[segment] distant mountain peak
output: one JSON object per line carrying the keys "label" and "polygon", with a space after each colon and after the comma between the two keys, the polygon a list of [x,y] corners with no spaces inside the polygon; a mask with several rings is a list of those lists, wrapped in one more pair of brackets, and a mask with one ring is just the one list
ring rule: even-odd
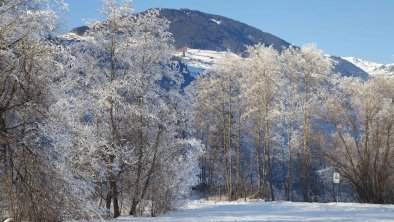
{"label": "distant mountain peak", "polygon": [[369,61],[368,61],[364,59],[353,57],[341,57],[344,59],[352,63],[372,76],[390,77],[394,77],[394,64],[381,64]]}

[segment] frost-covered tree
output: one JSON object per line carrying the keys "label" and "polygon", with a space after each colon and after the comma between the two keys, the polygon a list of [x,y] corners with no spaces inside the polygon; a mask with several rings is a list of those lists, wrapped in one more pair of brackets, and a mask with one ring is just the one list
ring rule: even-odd
{"label": "frost-covered tree", "polygon": [[101,22],[91,22],[88,31],[80,40],[70,45],[72,59],[66,75],[59,77],[59,99],[52,109],[56,119],[65,123],[57,129],[64,132],[63,137],[54,139],[59,147],[68,153],[75,169],[85,175],[88,181],[92,182],[100,207],[105,206],[108,215],[112,208],[113,215],[117,217],[123,212],[137,216],[149,209],[153,215],[169,210],[180,200],[197,180],[193,175],[200,150],[199,143],[191,138],[187,121],[189,114],[179,88],[181,81],[176,65],[171,60],[173,52],[172,37],[168,30],[168,21],[158,18],[159,10],[153,10],[138,14],[134,14],[129,1],[121,1],[105,0],[102,12],[105,20]]}
{"label": "frost-covered tree", "polygon": [[326,140],[326,154],[329,161],[333,166],[337,170],[346,178],[350,181],[361,202],[372,203],[393,203],[394,199],[393,179],[394,175],[393,161],[394,157],[393,143],[394,103],[393,104],[394,87],[394,83],[391,78],[385,79],[372,79],[366,82],[356,78],[344,78],[340,84],[340,91],[326,101],[321,113],[322,118],[330,124],[334,129],[332,133]]}
{"label": "frost-covered tree", "polygon": [[285,191],[287,200],[294,201],[293,188],[294,179],[293,172],[293,165],[295,151],[299,146],[300,127],[302,110],[300,106],[300,99],[298,91],[299,89],[296,83],[299,81],[300,73],[299,61],[300,61],[299,55],[299,50],[293,47],[290,47],[282,52],[281,58],[282,68],[281,70],[286,78],[284,78],[284,83],[281,89],[280,109],[282,122],[281,125],[286,143],[287,158],[283,158],[283,161],[287,160],[287,173],[284,172],[286,180]]}
{"label": "frost-covered tree", "polygon": [[17,221],[58,221],[82,215],[73,188],[72,180],[66,181],[63,173],[68,171],[67,166],[57,161],[63,158],[62,153],[51,145],[45,131],[44,126],[48,112],[47,108],[51,102],[51,91],[49,87],[55,75],[62,71],[59,65],[59,58],[62,57],[63,51],[53,43],[51,35],[56,28],[57,15],[52,7],[65,6],[61,1],[50,1],[6,0],[0,2],[0,99],[0,139],[1,143],[0,152],[1,167],[0,168],[1,185],[0,203],[6,205],[8,213]]}
{"label": "frost-covered tree", "polygon": [[[314,172],[319,168],[324,166],[318,166],[321,159],[319,152],[317,141],[320,135],[315,130],[323,125],[319,122],[318,109],[330,93],[329,90],[334,90],[333,83],[336,79],[336,75],[331,74],[331,62],[313,45],[307,45],[300,48],[290,47],[284,50],[281,55],[282,71],[284,75],[285,84],[282,85],[280,103],[280,109],[282,121],[282,131],[285,138],[287,157],[288,162],[286,175],[287,179],[285,190],[288,199],[294,199],[293,192],[293,184],[296,183],[300,185],[304,201],[311,201],[312,185],[315,177]],[[302,158],[294,158],[294,154],[298,155]],[[298,171],[295,176],[293,174]]]}
{"label": "frost-covered tree", "polygon": [[[204,75],[198,77],[192,85],[195,109],[195,117],[197,136],[204,141],[207,151],[202,161],[202,179],[207,180],[208,188],[219,188],[214,194],[220,194],[220,188],[224,185],[226,192],[233,191],[230,181],[236,176],[238,188],[240,175],[234,175],[232,164],[236,158],[235,173],[242,172],[241,166],[254,166],[254,170],[249,170],[250,183],[249,195],[256,198],[274,199],[276,190],[283,186],[288,199],[293,199],[293,184],[297,184],[296,188],[304,191],[306,201],[312,193],[312,185],[317,177],[315,170],[320,169],[317,162],[322,161],[319,149],[320,134],[312,134],[313,129],[320,126],[317,109],[327,97],[327,91],[331,86],[331,79],[335,80],[335,76],[331,75],[330,69],[331,65],[330,60],[312,45],[308,45],[301,48],[291,47],[280,53],[272,48],[261,45],[248,47],[247,53],[248,57],[235,59],[227,56]],[[257,188],[253,189],[254,182],[258,183]],[[229,199],[233,199],[230,193]]]}
{"label": "frost-covered tree", "polygon": [[[119,193],[120,188],[118,182],[127,165],[132,163],[131,154],[134,148],[125,138],[128,132],[123,130],[128,128],[127,124],[131,114],[136,111],[133,104],[127,101],[129,96],[133,94],[131,84],[133,84],[132,61],[134,57],[134,48],[137,44],[130,33],[135,29],[132,10],[129,1],[122,1],[119,6],[116,1],[103,1],[104,7],[101,11],[105,19],[103,22],[92,22],[86,35],[87,40],[78,43],[72,46],[72,51],[76,57],[75,67],[65,83],[71,85],[68,92],[75,101],[68,101],[73,108],[70,122],[75,124],[76,131],[85,132],[81,138],[75,137],[78,147],[82,149],[78,155],[75,164],[83,166],[89,163],[95,164],[88,169],[100,185],[100,200],[105,190],[105,206],[109,212],[112,202],[114,217],[120,216]],[[84,131],[77,128],[85,128]]]}
{"label": "frost-covered tree", "polygon": [[242,60],[241,58],[231,54],[227,54],[224,58],[221,59],[217,65],[212,68],[212,78],[213,78],[220,83],[218,94],[219,98],[221,122],[221,129],[224,169],[225,173],[224,175],[227,195],[230,200],[234,199],[238,196],[240,196],[241,190],[241,143],[241,117],[242,113],[241,94],[241,84],[243,73],[242,64]]}
{"label": "frost-covered tree", "polygon": [[[374,78],[367,81],[351,78],[342,78],[331,72],[331,60],[313,45],[307,45],[300,48],[290,47],[280,52],[258,45],[248,48],[248,57],[235,59],[228,55],[210,70],[197,78],[190,86],[190,95],[193,99],[196,136],[202,140],[207,151],[201,159],[201,177],[204,193],[210,195],[221,195],[224,187],[229,200],[239,197],[239,180],[244,177],[237,174],[245,171],[244,165],[256,168],[249,170],[250,188],[248,192],[249,197],[274,197],[274,193],[283,187],[286,200],[302,199],[306,201],[315,201],[331,199],[324,191],[328,190],[327,175],[333,169],[339,171],[352,185],[361,202],[380,203],[392,203],[393,199],[392,131],[393,115],[392,105],[393,83],[391,79]],[[236,179],[236,196],[232,195],[235,175]],[[257,147],[253,154],[251,147]],[[297,191],[303,196],[296,196]]]}
{"label": "frost-covered tree", "polygon": [[[282,83],[282,78],[280,70],[280,65],[279,54],[273,47],[265,47],[261,44],[252,47],[248,47],[249,58],[247,60],[247,73],[246,78],[247,80],[244,93],[248,104],[249,111],[248,115],[252,115],[255,116],[258,124],[257,129],[256,157],[258,170],[258,188],[257,197],[265,197],[265,194],[268,190],[266,186],[269,182],[269,187],[270,199],[274,200],[274,194],[272,176],[271,150],[270,143],[271,136],[270,132],[271,128],[273,111],[276,109],[275,104],[275,99],[277,98],[280,87]],[[260,172],[260,164],[262,164],[262,172]],[[263,161],[260,163],[261,157]]]}
{"label": "frost-covered tree", "polygon": [[204,194],[208,192],[211,193],[217,187],[220,191],[222,181],[221,180],[222,174],[221,170],[223,170],[221,150],[219,146],[220,136],[220,102],[218,96],[223,95],[219,93],[220,85],[220,79],[211,78],[209,74],[198,75],[197,77],[186,90],[192,102],[193,112],[193,125],[195,129],[195,136],[202,141],[206,150],[200,161],[201,163],[200,182],[199,186],[202,193]]}
{"label": "frost-covered tree", "polygon": [[299,166],[299,178],[304,201],[311,201],[311,188],[312,162],[313,158],[312,156],[316,149],[313,151],[314,141],[313,127],[316,115],[316,108],[318,108],[324,98],[325,90],[328,86],[327,81],[334,77],[331,74],[331,61],[323,55],[323,53],[314,46],[309,44],[302,47],[296,55],[298,62],[297,66],[298,72],[298,76],[297,81],[292,84],[296,84],[299,102],[300,107],[302,111],[300,127],[302,136],[300,151],[301,153],[301,158]]}
{"label": "frost-covered tree", "polygon": [[202,76],[199,76],[196,80],[189,88],[191,92],[195,109],[195,126],[197,131],[197,135],[205,144],[207,151],[201,159],[201,182],[200,187],[203,191],[206,187],[210,188],[217,187],[217,194],[221,195],[223,186],[228,199],[231,200],[236,198],[242,194],[241,181],[242,174],[241,163],[241,115],[243,107],[241,99],[241,84],[243,72],[241,58],[230,53],[228,53],[208,72]]}

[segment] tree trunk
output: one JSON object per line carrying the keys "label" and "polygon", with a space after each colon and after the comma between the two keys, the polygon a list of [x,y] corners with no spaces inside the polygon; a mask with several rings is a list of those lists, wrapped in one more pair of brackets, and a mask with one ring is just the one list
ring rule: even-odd
{"label": "tree trunk", "polygon": [[[228,143],[227,148],[228,146],[227,152],[228,152],[227,156],[229,157],[228,170],[228,179],[229,187],[228,194],[229,200],[233,200],[234,197],[233,192],[233,188],[232,169],[232,156],[231,151],[232,143],[231,139],[232,133],[232,124],[231,111],[232,113],[231,104],[231,88],[230,86],[229,105],[228,120]],[[230,85],[231,87],[231,83],[230,81]]]}
{"label": "tree trunk", "polygon": [[[237,141],[236,160],[236,195],[238,199],[240,197],[241,189],[241,162],[240,164],[241,153],[241,111],[240,98],[239,94],[237,98],[238,118],[238,124]],[[238,90],[242,89],[241,88],[239,80],[237,83]]]}
{"label": "tree trunk", "polygon": [[261,135],[260,128],[258,125],[258,132],[257,130],[258,136],[258,142],[256,148],[256,160],[257,178],[257,191],[256,198],[260,198],[262,193],[261,180],[261,155],[260,151],[261,145]]}
{"label": "tree trunk", "polygon": [[135,218],[137,215],[137,210],[138,202],[135,197],[134,199],[133,197],[131,208],[129,212],[129,215],[133,215]]}
{"label": "tree trunk", "polygon": [[111,208],[111,204],[112,198],[111,191],[112,193],[111,189],[109,189],[106,196],[106,205],[107,215],[110,216]]}
{"label": "tree trunk", "polygon": [[270,188],[271,200],[274,201],[273,183],[272,178],[271,166],[270,147],[269,148],[270,140],[270,128],[269,123],[270,125],[269,113],[269,109],[267,104],[265,112],[265,129],[264,142],[265,154],[267,158],[266,163],[266,168],[268,179],[270,184]]}
{"label": "tree trunk", "polygon": [[291,138],[290,126],[287,131],[288,137],[288,154],[289,158],[288,167],[288,195],[287,200],[290,201],[294,201],[293,194],[293,187],[292,170],[292,151],[291,142],[292,136]]}
{"label": "tree trunk", "polygon": [[309,202],[310,200],[308,192],[309,192],[309,180],[308,182],[309,176],[309,153],[310,153],[308,145],[309,138],[309,134],[310,128],[309,130],[310,125],[309,118],[309,114],[308,110],[305,106],[304,109],[304,116],[303,145],[303,150],[302,179],[302,188],[303,198],[304,202]]}
{"label": "tree trunk", "polygon": [[[132,204],[131,208],[129,212],[129,215],[137,216],[137,205],[138,207],[140,197],[141,189],[140,182],[141,184],[142,169],[143,165],[142,161],[144,153],[144,142],[143,144],[144,138],[143,140],[144,135],[143,133],[144,123],[142,115],[140,115],[139,122],[140,126],[138,131],[139,135],[138,158],[137,163],[137,174],[134,188],[134,192],[132,200]],[[142,98],[141,97],[139,103],[139,104],[142,110],[143,102]]]}
{"label": "tree trunk", "polygon": [[237,137],[238,141],[236,155],[236,169],[237,167],[236,174],[236,192],[237,198],[239,198],[241,190],[241,167],[240,160],[241,152],[240,154],[241,142],[241,120],[240,116],[241,114],[239,112],[238,125],[238,135]]}
{"label": "tree trunk", "polygon": [[120,211],[118,197],[118,193],[117,188],[116,179],[112,174],[112,180],[110,182],[110,188],[112,196],[113,208],[114,212],[114,216],[115,218],[120,216]]}

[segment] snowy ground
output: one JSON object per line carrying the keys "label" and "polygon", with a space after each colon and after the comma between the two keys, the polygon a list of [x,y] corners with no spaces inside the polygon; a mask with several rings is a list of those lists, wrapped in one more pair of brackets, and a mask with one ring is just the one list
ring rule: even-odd
{"label": "snowy ground", "polygon": [[[207,50],[193,49],[187,48],[185,52],[179,52],[175,55],[181,58],[183,63],[187,64],[189,67],[193,67],[204,70],[211,69],[212,65],[217,64],[219,60],[228,54],[228,52],[226,51],[217,51]],[[230,53],[232,56],[237,57],[237,55],[232,53]]]}
{"label": "snowy ground", "polygon": [[192,201],[181,209],[155,218],[139,218],[121,217],[113,222],[156,221],[183,221],[187,222],[224,221],[316,221],[322,222],[329,221],[359,221],[363,222],[376,221],[389,221],[394,222],[394,205],[377,205],[365,204],[343,203],[330,203],[326,204],[320,203],[302,203],[280,202],[220,202],[216,203],[211,201]]}

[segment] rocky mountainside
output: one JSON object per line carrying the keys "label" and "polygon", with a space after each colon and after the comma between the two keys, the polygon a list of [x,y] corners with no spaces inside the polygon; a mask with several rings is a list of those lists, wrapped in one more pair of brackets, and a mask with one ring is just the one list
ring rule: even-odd
{"label": "rocky mountainside", "polygon": [[253,45],[260,43],[267,45],[267,46],[272,45],[275,49],[280,50],[284,47],[289,47],[289,43],[269,33],[265,32],[243,23],[221,16],[209,14],[198,11],[186,9],[177,10],[173,9],[160,9],[160,16],[170,21],[170,32],[173,33],[175,40],[175,46],[178,48],[186,47],[194,49],[225,51],[229,49],[233,52],[237,54],[243,53],[246,49],[245,45]]}

